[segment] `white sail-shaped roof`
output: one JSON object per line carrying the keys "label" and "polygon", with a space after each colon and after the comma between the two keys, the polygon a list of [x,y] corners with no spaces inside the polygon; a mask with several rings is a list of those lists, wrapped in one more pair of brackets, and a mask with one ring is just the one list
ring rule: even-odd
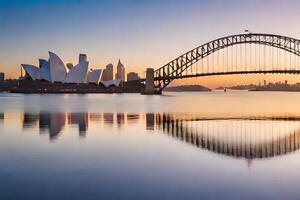
{"label": "white sail-shaped roof", "polygon": [[48,61],[44,59],[41,59],[40,57],[39,62],[39,67],[40,67],[46,62]]}
{"label": "white sail-shaped roof", "polygon": [[49,81],[51,82],[50,69],[50,63],[48,61],[44,60],[45,61],[41,64],[40,73],[40,78],[44,80]]}
{"label": "white sail-shaped roof", "polygon": [[88,72],[88,83],[94,83],[99,84],[100,79],[102,70],[100,69],[96,69],[98,70],[92,70]]}
{"label": "white sail-shaped roof", "polygon": [[49,60],[50,66],[50,72],[51,82],[64,82],[66,75],[68,71],[68,70],[65,66],[62,60],[55,54],[51,52],[49,52],[49,56],[50,56]]}
{"label": "white sail-shaped roof", "polygon": [[121,79],[116,79],[116,80],[102,81],[100,82],[106,87],[113,86],[113,85],[117,87],[120,85],[121,81]]}
{"label": "white sail-shaped roof", "polygon": [[27,73],[33,80],[40,79],[40,75],[39,68],[35,66],[27,64],[22,64],[23,69],[27,72]]}
{"label": "white sail-shaped roof", "polygon": [[81,62],[72,68],[71,69],[67,74],[64,82],[67,83],[86,83],[87,81],[88,63],[88,62],[83,61]]}

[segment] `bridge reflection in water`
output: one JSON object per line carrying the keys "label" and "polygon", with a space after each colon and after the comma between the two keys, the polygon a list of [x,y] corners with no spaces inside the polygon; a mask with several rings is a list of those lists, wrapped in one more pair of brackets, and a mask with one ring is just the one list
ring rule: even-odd
{"label": "bridge reflection in water", "polygon": [[269,118],[265,117],[253,118],[228,119],[224,118],[205,119],[189,117],[182,117],[176,115],[158,114],[156,116],[156,127],[162,130],[168,135],[195,146],[204,149],[220,154],[239,158],[240,157],[248,159],[263,158],[267,158],[286,154],[298,150],[300,146],[300,121],[296,118]]}
{"label": "bridge reflection in water", "polygon": [[[197,117],[197,115],[181,114],[142,113],[44,113],[34,114],[24,113],[23,118],[23,129],[31,128],[39,126],[40,134],[49,133],[50,140],[57,139],[65,126],[78,126],[79,137],[85,137],[90,124],[99,124],[109,130],[113,128],[124,129],[135,124],[140,124],[149,131],[155,133],[163,133],[184,142],[206,150],[225,155],[240,158],[252,159],[259,158],[267,158],[281,155],[296,151],[300,148],[300,118],[271,117],[233,118],[209,118]],[[1,119],[5,119],[5,114],[1,114]]]}

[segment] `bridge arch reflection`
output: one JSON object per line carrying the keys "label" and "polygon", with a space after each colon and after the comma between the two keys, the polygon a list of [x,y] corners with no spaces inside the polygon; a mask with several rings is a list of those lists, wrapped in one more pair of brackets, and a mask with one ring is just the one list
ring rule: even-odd
{"label": "bridge arch reflection", "polygon": [[156,127],[166,134],[181,141],[212,152],[237,158],[256,159],[269,158],[286,154],[296,151],[300,148],[300,122],[298,119],[282,118],[258,118],[236,119],[217,118],[213,119],[186,118],[182,119],[177,116],[165,114],[156,114],[155,120],[156,122]]}
{"label": "bridge arch reflection", "polygon": [[100,127],[105,127],[106,131],[113,129],[122,129],[135,124],[147,129],[147,133],[163,133],[190,145],[216,153],[236,158],[257,159],[269,158],[287,154],[296,151],[300,148],[300,118],[273,117],[217,118],[206,118],[185,114],[144,113],[44,113],[34,114],[24,113],[23,120],[23,128],[33,128],[38,127],[41,134],[48,134],[51,140],[58,138],[60,134],[66,126],[76,127],[80,137],[84,138],[88,132],[89,125],[96,124]]}

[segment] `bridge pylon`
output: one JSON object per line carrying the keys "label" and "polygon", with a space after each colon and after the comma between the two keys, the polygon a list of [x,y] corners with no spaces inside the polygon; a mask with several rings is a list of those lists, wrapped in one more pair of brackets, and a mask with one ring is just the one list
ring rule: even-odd
{"label": "bridge pylon", "polygon": [[157,90],[155,89],[154,78],[154,69],[152,68],[147,68],[146,71],[146,75],[145,90],[143,94],[149,95],[158,94]]}

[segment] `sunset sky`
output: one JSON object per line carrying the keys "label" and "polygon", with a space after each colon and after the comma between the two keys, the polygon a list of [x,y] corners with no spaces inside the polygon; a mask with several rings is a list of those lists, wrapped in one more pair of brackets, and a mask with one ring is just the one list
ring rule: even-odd
{"label": "sunset sky", "polygon": [[[116,65],[119,57],[125,66],[127,71],[136,71],[141,73],[148,67],[158,68],[185,52],[202,44],[222,36],[241,33],[246,29],[256,32],[280,34],[300,39],[300,0],[202,0],[163,0],[71,0],[0,0],[0,71],[6,72],[6,78],[18,78],[21,63],[37,64],[39,58],[48,58],[48,51],[52,51],[58,54],[65,62],[77,63],[79,53],[87,53],[91,68],[102,68],[109,63]],[[212,87],[262,81],[264,79],[272,81],[288,79],[292,82],[300,81],[300,76],[278,75],[237,76],[199,78],[180,81],[186,83],[200,83]]]}

